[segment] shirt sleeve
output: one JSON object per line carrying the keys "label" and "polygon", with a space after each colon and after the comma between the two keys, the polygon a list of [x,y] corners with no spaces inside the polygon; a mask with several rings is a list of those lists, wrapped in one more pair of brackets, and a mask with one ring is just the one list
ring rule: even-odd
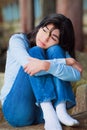
{"label": "shirt sleeve", "polygon": [[52,60],[49,60],[50,64],[50,66],[49,70],[45,72],[46,71],[42,71],[36,74],[36,76],[44,75],[47,74],[51,74],[56,77],[62,80],[67,81],[76,81],[80,80],[81,76],[80,72],[76,69],[70,66],[66,65],[65,59],[56,59]]}
{"label": "shirt sleeve", "polygon": [[[66,65],[66,63],[65,59],[61,58],[63,59],[58,59],[48,60],[50,63],[50,67],[48,71],[47,72],[43,71],[40,72],[36,74],[38,76],[47,74],[51,74],[56,77],[62,80],[67,81],[77,81],[81,79],[81,73],[76,69],[71,66]],[[71,57],[67,51],[66,54],[66,58],[70,58]]]}
{"label": "shirt sleeve", "polygon": [[9,41],[9,48],[8,49],[13,58],[22,66],[23,66],[29,62],[28,58],[30,57],[30,56],[27,51],[28,51],[27,48],[27,41],[22,37],[24,36],[20,36],[23,34],[16,34],[12,35]]}
{"label": "shirt sleeve", "polygon": [[71,66],[69,66],[65,64],[60,64],[57,62],[51,62],[51,64],[50,68],[47,72],[58,78],[62,80],[69,81],[76,81],[80,80],[81,76],[80,72],[76,69]]}

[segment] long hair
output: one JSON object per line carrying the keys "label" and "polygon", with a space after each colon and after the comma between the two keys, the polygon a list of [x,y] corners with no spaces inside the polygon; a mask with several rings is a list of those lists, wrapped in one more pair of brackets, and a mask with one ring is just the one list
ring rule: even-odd
{"label": "long hair", "polygon": [[59,45],[66,51],[68,51],[71,56],[71,57],[75,58],[75,49],[74,51],[75,44],[75,40],[74,31],[72,23],[70,19],[61,14],[51,14],[49,15],[43,19],[37,27],[29,33],[28,32],[27,37],[29,41],[29,46],[31,47],[36,46],[36,35],[38,31],[40,28],[45,26],[49,24],[53,24],[55,27],[55,28],[60,30],[60,32]]}

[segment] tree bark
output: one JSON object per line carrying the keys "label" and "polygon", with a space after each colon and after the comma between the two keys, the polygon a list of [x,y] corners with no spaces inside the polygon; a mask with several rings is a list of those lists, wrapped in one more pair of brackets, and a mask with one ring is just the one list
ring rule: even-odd
{"label": "tree bark", "polygon": [[34,12],[33,8],[34,10],[33,5],[33,0],[19,0],[20,9],[20,13],[21,23],[22,32],[25,32],[23,33],[31,31],[34,25]]}
{"label": "tree bark", "polygon": [[55,13],[56,9],[55,7],[56,5],[56,0],[45,0],[47,1],[43,0],[43,4],[42,8],[43,12],[42,10],[43,14],[43,18],[44,17],[52,13]]}
{"label": "tree bark", "polygon": [[73,24],[75,32],[76,43],[75,48],[76,50],[83,51],[84,47],[83,37],[82,24],[82,17],[83,13],[82,4],[82,0],[72,0],[74,1],[70,0],[56,0],[56,11],[57,13],[61,13],[70,18]]}

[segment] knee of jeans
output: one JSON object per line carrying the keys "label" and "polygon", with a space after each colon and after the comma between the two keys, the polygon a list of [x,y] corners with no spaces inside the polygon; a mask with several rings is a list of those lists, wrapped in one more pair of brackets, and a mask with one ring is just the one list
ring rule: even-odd
{"label": "knee of jeans", "polygon": [[59,45],[56,45],[49,47],[46,52],[47,57],[48,59],[59,58],[64,58],[65,56],[65,52]]}
{"label": "knee of jeans", "polygon": [[35,57],[33,58],[45,59],[46,55],[45,57],[45,51],[41,48],[37,46],[34,46],[36,47],[32,47],[30,50],[29,48],[29,52],[28,50],[30,56]]}
{"label": "knee of jeans", "polygon": [[21,116],[16,115],[15,118],[10,119],[9,117],[7,120],[8,122],[11,126],[16,127],[21,127],[30,125],[34,124],[35,120],[35,115],[33,111],[33,115],[31,111],[30,113],[31,114],[25,115],[25,116],[21,114]]}
{"label": "knee of jeans", "polygon": [[8,108],[10,109],[5,109],[7,108],[6,103],[2,108],[2,109],[4,116],[4,117],[11,126],[18,127],[30,125],[34,123],[35,121],[35,105],[33,104],[29,104],[29,107],[26,107],[25,105],[24,109],[20,109],[20,107],[19,107],[16,109],[12,111],[10,108],[12,107]]}

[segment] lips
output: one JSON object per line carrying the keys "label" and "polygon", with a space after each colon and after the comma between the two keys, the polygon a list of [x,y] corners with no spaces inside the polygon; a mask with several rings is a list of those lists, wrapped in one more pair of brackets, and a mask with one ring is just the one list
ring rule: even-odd
{"label": "lips", "polygon": [[44,43],[40,40],[38,40],[40,46],[46,47],[44,46],[46,46],[45,43]]}

